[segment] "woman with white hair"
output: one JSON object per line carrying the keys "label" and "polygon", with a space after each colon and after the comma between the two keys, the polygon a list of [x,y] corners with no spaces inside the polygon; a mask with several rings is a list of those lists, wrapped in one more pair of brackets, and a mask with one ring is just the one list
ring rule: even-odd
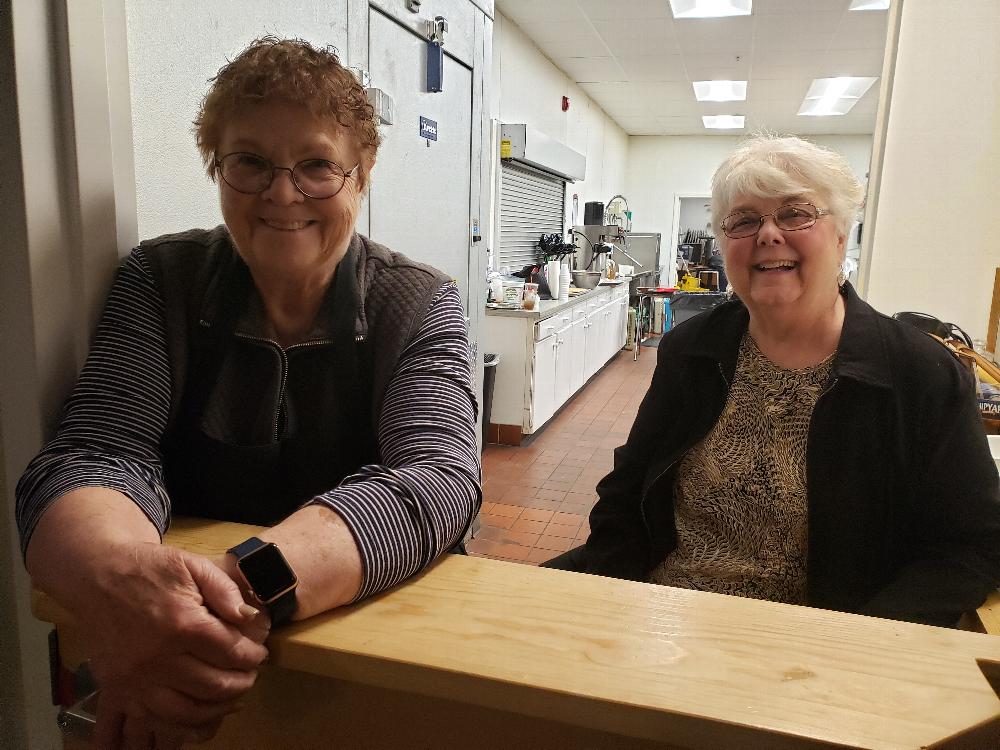
{"label": "woman with white hair", "polygon": [[762,136],[747,141],[720,166],[713,179],[713,224],[721,243],[734,299],[676,327],[660,343],[656,371],[626,444],[616,450],[614,470],[600,482],[587,544],[549,562],[550,566],[687,588],[950,626],[1000,584],[1000,485],[978,414],[970,375],[943,346],[914,328],[881,315],[860,299],[843,274],[847,233],[862,201],[862,188],[842,157],[798,138]]}

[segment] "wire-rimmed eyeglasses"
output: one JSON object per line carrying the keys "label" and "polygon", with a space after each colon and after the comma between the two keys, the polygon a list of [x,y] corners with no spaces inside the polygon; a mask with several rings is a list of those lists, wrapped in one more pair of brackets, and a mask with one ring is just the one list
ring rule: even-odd
{"label": "wire-rimmed eyeglasses", "polygon": [[276,166],[263,157],[249,152],[234,152],[215,159],[215,166],[224,181],[237,192],[248,194],[256,194],[265,190],[271,185],[276,171],[288,171],[295,187],[306,197],[317,199],[331,198],[341,191],[349,177],[355,174],[359,165],[347,171],[333,161],[317,158],[302,160],[290,168]]}
{"label": "wire-rimmed eyeglasses", "polygon": [[808,202],[798,202],[783,205],[770,214],[761,214],[755,211],[745,210],[735,212],[727,216],[722,222],[722,230],[729,238],[736,239],[748,237],[757,234],[763,225],[764,220],[769,216],[773,218],[777,227],[785,231],[794,231],[806,229],[814,225],[820,216],[830,215],[830,210],[820,209]]}

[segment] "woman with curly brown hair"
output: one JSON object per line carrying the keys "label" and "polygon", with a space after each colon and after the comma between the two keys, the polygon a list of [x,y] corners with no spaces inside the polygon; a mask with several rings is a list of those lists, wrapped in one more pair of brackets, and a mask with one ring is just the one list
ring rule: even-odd
{"label": "woman with curly brown hair", "polygon": [[[125,260],[115,281],[92,348],[55,439],[30,463],[18,487],[18,518],[26,564],[36,584],[77,617],[97,647],[90,664],[101,690],[97,746],[166,747],[209,737],[255,678],[268,628],[366,597],[410,577],[461,540],[481,501],[473,392],[464,317],[456,287],[446,276],[355,233],[354,227],[376,158],[379,136],[364,91],[333,53],[296,40],[258,39],[217,74],[196,121],[197,143],[210,175],[218,184],[224,225],[146,240]],[[174,513],[264,525],[267,529],[214,560],[163,546],[159,542]]]}

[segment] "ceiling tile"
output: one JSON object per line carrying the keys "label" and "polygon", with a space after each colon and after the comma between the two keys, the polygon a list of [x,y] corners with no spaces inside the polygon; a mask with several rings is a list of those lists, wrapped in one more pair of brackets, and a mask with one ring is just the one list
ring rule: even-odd
{"label": "ceiling tile", "polygon": [[601,56],[610,54],[604,45],[599,39],[596,34],[592,35],[599,41],[588,39],[583,35],[576,37],[570,36],[537,44],[544,55],[551,59],[562,57],[586,57]]}
{"label": "ceiling tile", "polygon": [[882,72],[884,52],[880,47],[879,49],[850,50],[829,50],[823,58],[822,66],[824,72],[822,77],[851,76],[880,76]]}
{"label": "ceiling tile", "polygon": [[622,82],[627,80],[625,73],[613,57],[558,57],[551,60],[575,82]]}
{"label": "ceiling tile", "polygon": [[617,61],[630,80],[638,82],[649,81],[689,81],[682,55],[665,55],[627,56],[618,56]]}
{"label": "ceiling tile", "polygon": [[576,0],[545,0],[541,3],[536,0],[497,0],[496,8],[505,15],[516,20],[519,24],[523,21],[529,21],[548,20],[555,21],[573,19],[581,13]]}
{"label": "ceiling tile", "polygon": [[760,65],[805,66],[816,62],[818,56],[822,57],[822,51],[817,55],[816,49],[794,50],[783,47],[779,48],[768,46],[756,47],[753,54],[753,64],[754,68]]}
{"label": "ceiling tile", "polygon": [[[648,100],[647,105],[650,112],[657,116],[694,116],[699,117],[704,114],[715,114],[724,112],[719,112],[709,111],[710,108],[703,107],[701,103],[694,101]],[[728,113],[734,108],[730,107],[723,113]]]}
{"label": "ceiling tile", "polygon": [[727,52],[684,54],[684,64],[690,80],[749,80],[752,67],[752,54],[749,47],[743,50],[734,48]]}
{"label": "ceiling tile", "polygon": [[635,89],[633,83],[623,82],[581,82],[580,87],[590,95],[594,97],[611,96],[616,96],[631,97],[635,95]]}
{"label": "ceiling tile", "polygon": [[583,13],[593,21],[614,21],[632,19],[661,19],[672,20],[672,15],[667,0],[616,0],[612,2],[605,0],[579,0],[579,6]]}
{"label": "ceiling tile", "polygon": [[[847,116],[818,118],[796,116],[811,79],[841,75],[881,76],[887,13],[847,13],[848,0],[755,0],[752,17],[673,21],[666,0],[497,0],[497,8],[517,23],[540,50],[630,134],[719,134],[748,133],[758,129],[812,134],[833,133],[872,133],[878,100],[878,85],[868,92]],[[747,102],[696,102],[690,81],[715,79],[748,80]],[[700,116],[709,114],[745,114],[748,126],[742,131],[705,131]]]}
{"label": "ceiling tile", "polygon": [[690,83],[684,82],[652,82],[650,83],[636,83],[634,88],[638,96],[654,101],[676,101],[691,102],[696,101],[693,89]]}
{"label": "ceiling tile", "polygon": [[755,36],[754,47],[756,53],[762,52],[767,48],[789,51],[807,51],[815,54],[825,52],[828,47],[833,35],[830,29],[814,29],[810,28],[793,34],[775,29],[761,31]]}
{"label": "ceiling tile", "polygon": [[629,135],[651,135],[660,134],[662,130],[660,119],[653,117],[615,117],[618,123]]}
{"label": "ceiling tile", "polygon": [[734,45],[744,45],[749,47],[750,41],[754,37],[755,20],[751,15],[741,17],[699,19],[676,23],[674,29],[678,47],[683,53],[728,52]]}
{"label": "ceiling tile", "polygon": [[678,50],[674,36],[672,21],[665,19],[634,20],[634,19],[597,25],[598,31],[613,54],[618,55],[643,55],[676,54]]}
{"label": "ceiling tile", "polygon": [[659,118],[662,133],[670,135],[699,134],[703,134],[707,132],[704,127],[703,123],[700,116],[687,116],[685,117],[663,117]]}
{"label": "ceiling tile", "polygon": [[763,102],[797,99],[800,103],[808,90],[812,79],[805,78],[786,78],[784,79],[768,79],[754,80],[752,85],[748,86],[748,102],[755,104]]}
{"label": "ceiling tile", "polygon": [[813,78],[826,77],[826,69],[822,64],[821,60],[817,58],[814,62],[807,65],[753,65],[751,76],[752,81],[767,80],[780,80],[798,78],[812,80]]}
{"label": "ceiling tile", "polygon": [[887,35],[887,22],[885,13],[851,12],[842,19],[831,39],[830,46],[834,49],[884,49]]}
{"label": "ceiling tile", "polygon": [[847,13],[848,0],[754,0],[753,11],[755,15],[788,14],[800,13],[807,3],[810,10],[821,12]]}
{"label": "ceiling tile", "polygon": [[602,42],[591,24],[583,18],[571,20],[552,20],[531,22],[530,24],[521,25],[522,30],[545,52],[547,43],[558,42],[571,38],[594,46],[590,53],[594,55],[605,54]]}

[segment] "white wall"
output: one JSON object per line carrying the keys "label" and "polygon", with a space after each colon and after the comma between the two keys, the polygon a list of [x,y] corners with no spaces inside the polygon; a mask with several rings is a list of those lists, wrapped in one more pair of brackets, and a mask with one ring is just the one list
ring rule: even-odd
{"label": "white wall", "polygon": [[253,39],[268,33],[281,37],[300,37],[318,45],[332,45],[340,51],[342,60],[347,61],[347,0],[295,0],[277,4],[270,0],[243,0],[237,4],[191,0],[172,0],[167,13],[160,0],[127,0],[128,41],[139,238],[146,238],[196,227],[212,227],[222,222],[216,187],[207,176],[195,146],[192,125],[210,78]]}
{"label": "white wall", "polygon": [[[670,238],[675,194],[709,194],[712,176],[719,165],[745,136],[735,136],[636,136],[631,138],[628,161],[627,196],[633,212],[633,227],[635,231],[658,232],[663,235],[661,256],[672,243]],[[809,136],[809,140],[842,154],[860,180],[866,181],[871,151],[872,137],[865,135]]]}
{"label": "white wall", "polygon": [[688,230],[710,231],[711,213],[710,200],[705,198],[683,198],[680,202],[679,232],[682,233]]}
{"label": "white wall", "polygon": [[951,6],[930,0],[908,0],[903,4],[877,214],[875,222],[867,298],[880,311],[920,310],[962,326],[973,338],[985,338],[995,268],[1000,264],[1000,238],[994,228],[1000,185],[1000,49],[1000,4],[995,0],[967,0],[957,14]]}
{"label": "white wall", "polygon": [[[505,123],[526,123],[586,156],[587,162],[585,180],[568,185],[566,224],[571,223],[572,195],[578,196],[580,222],[582,222],[584,204],[589,201],[606,201],[617,193],[625,193],[626,173],[630,138],[586,93],[555,66],[512,20],[498,13],[494,23],[493,97],[491,117]],[[561,112],[562,96],[570,97],[569,112]]]}
{"label": "white wall", "polygon": [[109,50],[124,48],[124,22],[111,0],[83,0],[65,4],[15,0],[0,10],[0,149],[0,223],[4,233],[0,265],[0,505],[3,558],[0,567],[0,747],[46,750],[62,746],[50,697],[47,635],[50,628],[31,617],[29,587],[14,526],[14,484],[57,420],[88,345],[89,334],[119,256],[118,238],[135,236],[115,194],[115,185],[128,180],[113,135],[122,131],[115,117],[128,113],[123,101],[108,90],[108,78],[122,79],[121,58]]}

